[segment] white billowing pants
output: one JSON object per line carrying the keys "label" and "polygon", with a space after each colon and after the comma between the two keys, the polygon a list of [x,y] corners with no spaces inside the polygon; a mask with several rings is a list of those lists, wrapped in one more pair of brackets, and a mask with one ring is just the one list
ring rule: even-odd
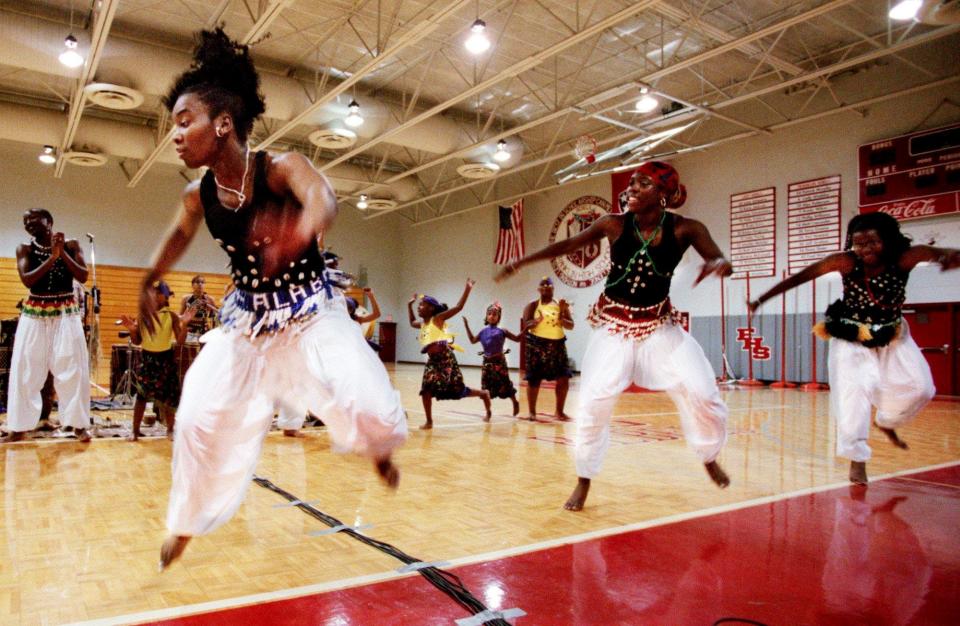
{"label": "white billowing pants", "polygon": [[306,410],[295,398],[281,398],[278,402],[278,414],[277,425],[280,430],[300,430],[303,426],[306,416]]}
{"label": "white billowing pants", "polygon": [[21,315],[16,331],[9,382],[9,398],[7,429],[13,432],[23,432],[35,429],[38,424],[42,407],[41,394],[48,372],[53,373],[58,402],[58,416],[62,425],[84,430],[90,427],[90,398],[88,353],[80,315],[73,314],[44,318]]}
{"label": "white billowing pants", "polygon": [[858,343],[832,338],[830,342],[829,361],[829,381],[831,389],[831,414],[837,424],[837,455],[854,461],[865,462],[871,458],[871,449],[867,443],[873,406],[877,406],[876,423],[883,428],[898,428],[910,422],[936,393],[929,366],[909,332],[908,326],[904,320],[900,336],[886,346],[878,348],[867,348]]}
{"label": "white billowing pants", "polygon": [[637,341],[609,333],[604,327],[594,329],[584,355],[577,415],[576,467],[579,478],[592,478],[598,474],[609,445],[611,415],[619,395],[633,383],[651,390],[665,390],[674,401],[680,414],[682,430],[689,446],[693,448],[704,463],[715,461],[726,440],[727,408],[720,396],[714,373],[701,348],[691,335],[677,325],[665,324],[643,340]]}
{"label": "white billowing pants", "polygon": [[[387,372],[375,353],[368,348],[357,324],[350,320],[343,304],[334,302],[301,327],[293,326],[273,336],[254,339],[219,327],[204,335],[205,345],[187,372],[177,415],[167,524],[170,534],[192,536],[211,532],[231,518],[241,504],[253,475],[263,440],[270,427],[276,406],[304,407],[323,418],[335,450],[349,451],[376,459],[387,456],[406,439],[407,427],[398,392],[392,387]],[[295,400],[280,402],[280,398],[289,396]]]}

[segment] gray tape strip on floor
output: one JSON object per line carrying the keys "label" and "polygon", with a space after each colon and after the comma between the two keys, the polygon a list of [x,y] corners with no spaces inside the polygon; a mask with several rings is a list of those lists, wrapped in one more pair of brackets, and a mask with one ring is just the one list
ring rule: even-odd
{"label": "gray tape strip on floor", "polygon": [[417,561],[403,566],[396,571],[400,573],[405,573],[427,568],[430,567],[441,567],[449,565],[450,563],[446,561],[425,562]]}
{"label": "gray tape strip on floor", "polygon": [[337,533],[344,530],[352,530],[356,531],[365,530],[373,527],[373,524],[364,524],[352,526],[342,524],[322,530],[308,532],[308,536],[323,536]]}
{"label": "gray tape strip on floor", "polygon": [[507,619],[525,616],[526,612],[518,608],[513,608],[500,611],[486,610],[467,618],[456,619],[455,622],[458,626],[479,626],[488,621],[496,619]]}
{"label": "gray tape strip on floor", "polygon": [[312,500],[308,501],[296,500],[287,502],[273,505],[273,508],[277,508],[294,507],[303,504],[311,505],[316,504],[320,502],[320,500]]}

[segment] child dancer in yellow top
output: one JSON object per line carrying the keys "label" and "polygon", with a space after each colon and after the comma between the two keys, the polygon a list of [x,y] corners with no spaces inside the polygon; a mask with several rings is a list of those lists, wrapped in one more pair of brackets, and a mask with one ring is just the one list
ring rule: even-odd
{"label": "child dancer in yellow top", "polygon": [[420,300],[417,313],[422,320],[416,320],[413,309],[413,304],[417,299],[416,293],[408,302],[409,321],[412,327],[420,329],[419,342],[422,347],[421,352],[428,354],[428,361],[424,371],[420,393],[422,399],[426,421],[420,428],[426,430],[433,428],[432,411],[432,400],[457,400],[470,396],[480,397],[484,403],[486,411],[484,421],[489,421],[491,417],[491,404],[489,391],[471,389],[464,384],[463,377],[453,351],[456,347],[452,342],[454,336],[447,331],[446,321],[461,311],[475,282],[468,278],[463,294],[457,304],[452,309],[432,297],[424,295]]}

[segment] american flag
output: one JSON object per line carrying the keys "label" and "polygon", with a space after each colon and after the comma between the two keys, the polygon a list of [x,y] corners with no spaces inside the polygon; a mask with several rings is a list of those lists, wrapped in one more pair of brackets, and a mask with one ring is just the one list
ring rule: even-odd
{"label": "american flag", "polygon": [[494,262],[499,265],[505,265],[524,257],[523,213],[523,200],[519,199],[512,207],[499,206],[499,231],[498,242]]}

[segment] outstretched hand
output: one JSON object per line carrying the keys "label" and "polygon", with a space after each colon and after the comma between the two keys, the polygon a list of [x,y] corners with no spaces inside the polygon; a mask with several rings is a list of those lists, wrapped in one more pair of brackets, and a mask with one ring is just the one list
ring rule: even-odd
{"label": "outstretched hand", "polygon": [[136,320],[133,319],[127,315],[121,315],[120,320],[121,325],[125,327],[128,331],[132,333],[136,332],[138,324]]}
{"label": "outstretched hand", "polygon": [[695,287],[705,278],[713,274],[725,277],[731,275],[733,271],[733,267],[731,263],[722,257],[718,257],[708,262],[704,263],[698,276],[692,285]]}
{"label": "outstretched hand", "polygon": [[755,313],[762,303],[759,300],[747,301],[747,308],[750,313]]}
{"label": "outstretched hand", "polygon": [[498,283],[513,275],[517,272],[518,268],[517,262],[510,262],[494,276],[494,281]]}
{"label": "outstretched hand", "polygon": [[475,284],[477,282],[469,277],[466,281],[466,283],[465,287],[467,290],[471,290]]}
{"label": "outstretched hand", "polygon": [[944,271],[960,267],[960,250],[951,250],[943,255],[940,260],[941,271]]}

